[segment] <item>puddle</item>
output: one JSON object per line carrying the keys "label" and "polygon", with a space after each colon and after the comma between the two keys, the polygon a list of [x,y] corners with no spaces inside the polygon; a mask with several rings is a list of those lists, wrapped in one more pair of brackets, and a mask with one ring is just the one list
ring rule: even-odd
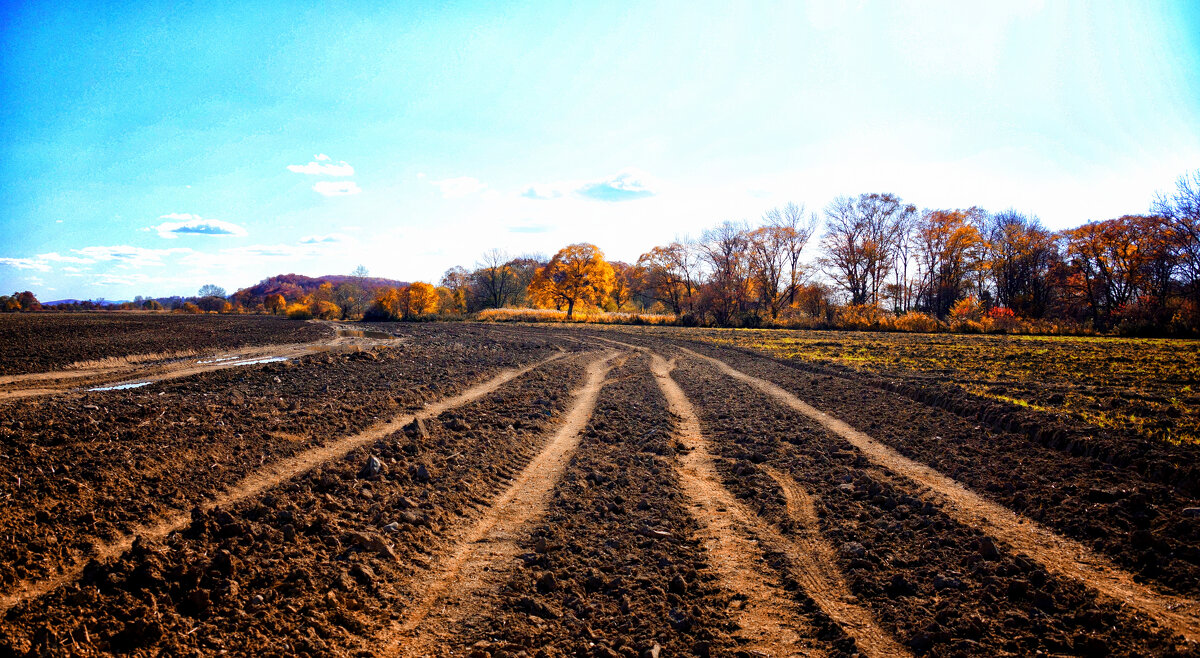
{"label": "puddle", "polygon": [[89,388],[88,391],[102,392],[104,391],[123,390],[137,388],[149,385],[153,382],[146,381],[148,382],[140,382],[128,383],[104,387]]}
{"label": "puddle", "polygon": [[236,355],[231,356],[227,356],[221,357],[205,360],[200,360],[195,363],[202,364],[210,364],[223,362],[237,359],[242,357]]}
{"label": "puddle", "polygon": [[287,359],[289,358],[276,356],[253,360],[234,362],[225,364],[231,366],[242,366],[269,363],[282,362],[289,360]]}

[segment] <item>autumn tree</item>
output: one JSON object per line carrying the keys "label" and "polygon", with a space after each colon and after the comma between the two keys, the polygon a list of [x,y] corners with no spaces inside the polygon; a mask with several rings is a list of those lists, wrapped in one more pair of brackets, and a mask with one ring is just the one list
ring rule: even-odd
{"label": "autumn tree", "polygon": [[609,263],[613,271],[613,281],[609,295],[613,311],[619,311],[632,299],[637,283],[637,274],[635,266],[619,261],[613,261]]}
{"label": "autumn tree", "polygon": [[403,309],[403,318],[408,319],[414,319],[437,313],[439,297],[436,288],[431,284],[418,281],[411,284],[402,291],[401,298]]}
{"label": "autumn tree", "polygon": [[448,291],[445,301],[444,310],[462,313],[468,312],[468,296],[470,289],[470,272],[461,266],[456,266],[447,270],[443,275],[440,281],[440,286]]}
{"label": "autumn tree", "polygon": [[878,304],[888,275],[894,264],[895,251],[904,225],[916,212],[915,206],[903,204],[899,198],[891,194],[864,194],[855,199],[839,196],[826,209],[826,232],[822,241],[823,255],[820,262],[835,284],[847,293],[851,304]]}
{"label": "autumn tree", "polygon": [[1082,300],[1088,314],[1097,328],[1108,329],[1116,322],[1118,312],[1127,313],[1138,301],[1139,295],[1146,293],[1154,297],[1156,267],[1170,267],[1154,260],[1166,257],[1166,252],[1155,243],[1165,228],[1164,219],[1152,216],[1123,216],[1115,219],[1091,222],[1063,232],[1070,269],[1070,291]]}
{"label": "autumn tree", "polygon": [[1024,215],[1012,209],[991,215],[986,224],[984,266],[988,271],[997,303],[1023,317],[1041,318],[1049,307],[1052,291],[1051,270],[1058,256],[1057,236],[1042,227],[1038,218]]}
{"label": "autumn tree", "polygon": [[547,265],[537,270],[529,289],[529,296],[537,303],[559,307],[566,305],[568,319],[572,317],[576,305],[580,303],[598,305],[611,293],[614,275],[613,268],[604,260],[603,254],[594,244],[579,243],[565,247],[553,256]]}
{"label": "autumn tree", "polygon": [[982,238],[972,219],[983,213],[978,207],[968,210],[926,210],[915,225],[915,237],[917,248],[917,258],[922,267],[923,277],[920,295],[927,309],[940,318],[946,317],[950,310],[965,294],[969,275],[978,264],[983,242]]}
{"label": "autumn tree", "polygon": [[691,311],[693,297],[698,281],[698,265],[696,253],[690,244],[685,241],[676,240],[668,245],[655,247],[638,258],[637,267],[642,270],[645,289],[654,299],[670,307],[676,315],[682,315],[685,310]]}
{"label": "autumn tree", "polygon": [[785,208],[775,208],[765,212],[763,225],[746,233],[746,243],[749,273],[760,305],[768,310],[772,319],[777,318],[782,307],[793,302],[802,276],[800,264],[801,253],[815,229],[816,217],[806,219],[803,207],[790,202]]}
{"label": "autumn tree", "polygon": [[273,294],[267,296],[264,301],[265,308],[272,314],[282,314],[286,308],[286,300],[282,294]]}

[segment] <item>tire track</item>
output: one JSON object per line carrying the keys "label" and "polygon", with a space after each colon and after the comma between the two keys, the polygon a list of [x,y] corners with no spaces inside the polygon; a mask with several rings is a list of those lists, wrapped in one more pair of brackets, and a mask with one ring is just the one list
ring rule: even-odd
{"label": "tire track", "polygon": [[[231,505],[293,478],[318,466],[343,456],[362,446],[397,432],[417,418],[431,418],[451,409],[467,404],[495,391],[504,384],[531,371],[564,357],[566,353],[558,353],[528,366],[507,370],[492,378],[470,387],[458,395],[432,403],[416,414],[406,414],[372,426],[356,434],[333,441],[268,466],[244,478],[209,501],[198,505],[204,509]],[[56,588],[79,578],[90,559],[105,560],[119,556],[131,548],[137,537],[158,539],[187,526],[191,518],[191,511],[180,511],[165,517],[148,522],[129,533],[99,545],[89,558],[63,567],[59,574],[45,579],[17,583],[10,591],[0,596],[0,614],[21,603],[35,599]]]}
{"label": "tire track", "polygon": [[574,393],[575,399],[562,424],[539,454],[530,462],[505,490],[490,503],[480,519],[453,538],[454,547],[437,567],[412,588],[422,593],[420,599],[406,611],[405,621],[385,633],[381,641],[375,643],[386,655],[417,656],[435,655],[446,639],[453,639],[453,623],[473,613],[482,605],[478,595],[487,587],[500,585],[506,566],[521,553],[518,542],[526,525],[544,512],[554,488],[591,417],[607,374],[614,367],[618,353],[610,352],[589,364],[584,385]]}
{"label": "tire track", "polygon": [[763,463],[759,467],[779,485],[784,494],[786,509],[789,517],[798,529],[796,534],[788,536],[793,549],[786,554],[797,564],[794,575],[811,598],[870,656],[912,656],[910,652],[884,631],[866,609],[853,603],[855,599],[838,568],[834,548],[821,535],[812,497],[789,476]]}
{"label": "tire track", "polygon": [[1190,642],[1200,642],[1200,601],[1161,593],[1135,581],[1132,575],[1079,543],[1060,536],[1046,528],[974,493],[958,482],[923,464],[913,461],[844,422],[814,408],[780,386],[737,370],[723,361],[680,346],[680,350],[699,359],[710,362],[726,375],[748,384],[815,421],[829,431],[849,442],[874,463],[929,489],[947,513],[961,523],[975,527],[1008,544],[1016,551],[1036,561],[1053,573],[1080,581],[1100,593],[1141,611],[1162,626],[1181,635]]}
{"label": "tire track", "polygon": [[778,584],[767,579],[763,572],[764,556],[752,535],[777,540],[771,543],[783,544],[779,537],[770,538],[771,532],[722,485],[700,429],[699,419],[686,396],[670,375],[673,365],[652,352],[651,368],[676,420],[675,436],[689,449],[676,466],[684,492],[694,503],[693,513],[703,528],[698,534],[725,589],[738,597],[744,597],[744,605],[737,616],[747,653],[771,656],[810,656],[823,654],[815,640],[816,632],[804,618],[793,600]]}

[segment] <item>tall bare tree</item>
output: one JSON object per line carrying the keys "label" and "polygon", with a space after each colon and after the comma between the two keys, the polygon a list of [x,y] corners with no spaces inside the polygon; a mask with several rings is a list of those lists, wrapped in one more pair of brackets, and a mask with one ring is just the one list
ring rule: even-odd
{"label": "tall bare tree", "polygon": [[509,263],[508,255],[502,250],[493,248],[483,254],[481,261],[477,263],[472,277],[478,290],[478,294],[485,308],[499,308],[505,306],[513,296],[518,284]]}
{"label": "tall bare tree", "polygon": [[903,226],[916,212],[915,206],[903,204],[899,198],[891,194],[864,194],[855,199],[840,196],[826,208],[826,232],[821,244],[825,252],[821,261],[827,273],[849,296],[852,304],[878,304],[888,275],[895,263],[894,255]]}

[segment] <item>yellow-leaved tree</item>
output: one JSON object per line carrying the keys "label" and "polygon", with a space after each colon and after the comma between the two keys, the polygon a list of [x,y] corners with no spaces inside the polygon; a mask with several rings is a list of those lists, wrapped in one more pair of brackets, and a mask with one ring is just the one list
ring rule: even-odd
{"label": "yellow-leaved tree", "polygon": [[418,281],[411,284],[405,289],[402,296],[405,303],[405,318],[410,319],[437,313],[439,297],[436,288],[431,284]]}
{"label": "yellow-leaved tree", "polygon": [[613,268],[604,260],[603,254],[595,245],[583,243],[568,246],[557,252],[547,265],[537,270],[528,288],[528,296],[537,304],[559,308],[567,306],[567,317],[572,318],[576,304],[599,305],[604,301],[612,289],[614,276]]}

